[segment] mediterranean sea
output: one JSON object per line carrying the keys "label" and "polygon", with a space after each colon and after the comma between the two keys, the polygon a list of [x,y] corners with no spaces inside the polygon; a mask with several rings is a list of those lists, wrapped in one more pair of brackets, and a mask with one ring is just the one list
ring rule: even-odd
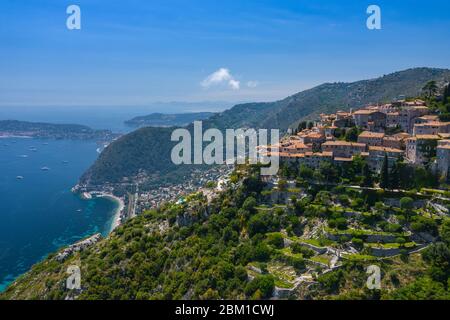
{"label": "mediterranean sea", "polygon": [[72,194],[71,190],[85,170],[93,163],[98,155],[96,141],[45,140],[22,138],[0,138],[0,292],[4,290],[11,282],[49,254],[61,248],[93,234],[100,233],[106,236],[110,230],[118,204],[106,198],[95,198],[91,200],[82,200],[79,196]]}
{"label": "mediterranean sea", "polygon": [[[8,138],[0,138],[0,293],[19,276],[29,270],[31,266],[57,250],[98,232],[107,236],[114,222],[114,216],[120,204],[107,198],[95,198],[91,200],[83,200],[69,190],[77,183],[80,177],[94,162],[98,156],[96,142],[61,140],[47,140]],[[210,110],[211,104],[206,102],[202,104],[176,103],[155,104],[145,107],[30,107],[23,106],[0,107],[0,120],[14,120],[87,125],[95,129],[109,129],[116,133],[126,133],[135,129],[124,125],[125,120],[155,112],[194,112]],[[218,107],[223,103],[211,103]]]}

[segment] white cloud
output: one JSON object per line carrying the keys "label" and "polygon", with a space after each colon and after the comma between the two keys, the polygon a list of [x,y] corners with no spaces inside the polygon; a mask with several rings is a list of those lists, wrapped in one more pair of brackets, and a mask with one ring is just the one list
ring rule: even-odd
{"label": "white cloud", "polygon": [[201,82],[201,86],[205,88],[210,88],[210,87],[219,85],[226,84],[232,89],[235,90],[239,90],[240,88],[240,82],[234,78],[228,69],[224,68],[220,68],[220,69],[210,75],[205,79]]}
{"label": "white cloud", "polygon": [[236,80],[232,79],[228,81],[230,82],[228,83],[230,87],[234,90],[239,90],[240,88],[240,82]]}
{"label": "white cloud", "polygon": [[259,82],[257,81],[248,81],[247,84],[248,87],[251,88],[256,88],[259,84]]}

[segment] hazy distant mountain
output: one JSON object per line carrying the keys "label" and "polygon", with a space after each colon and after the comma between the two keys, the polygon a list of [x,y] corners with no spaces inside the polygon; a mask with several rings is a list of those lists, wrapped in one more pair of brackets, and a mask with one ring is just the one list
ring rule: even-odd
{"label": "hazy distant mountain", "polygon": [[[220,129],[249,127],[256,128],[276,128],[285,129],[302,119],[314,117],[323,112],[333,112],[340,109],[357,108],[370,103],[385,102],[395,99],[401,95],[410,96],[418,96],[427,81],[435,80],[439,83],[450,80],[450,69],[415,68],[387,75],[374,79],[348,83],[327,83],[301,92],[279,101],[266,103],[252,103],[240,104],[224,112],[214,115],[203,123],[205,128],[215,127]],[[170,160],[170,151],[174,144],[170,140],[170,128],[144,128],[121,138],[109,146],[100,156],[98,160],[83,177],[82,182],[100,184],[105,181],[115,182],[135,174],[142,170],[150,174],[157,172],[164,174],[176,168]]]}
{"label": "hazy distant mountain", "polygon": [[132,119],[125,121],[125,124],[132,127],[142,127],[147,126],[160,127],[181,126],[185,126],[195,121],[200,120],[205,120],[211,117],[215,113],[209,112],[199,112],[197,113],[189,113],[173,114],[153,113],[149,115],[136,117]]}

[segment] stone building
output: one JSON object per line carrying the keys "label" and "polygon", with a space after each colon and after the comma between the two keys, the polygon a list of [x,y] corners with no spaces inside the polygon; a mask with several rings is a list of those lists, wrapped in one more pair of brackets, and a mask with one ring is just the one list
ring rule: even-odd
{"label": "stone building", "polygon": [[350,142],[342,141],[328,141],[322,144],[322,152],[332,152],[334,157],[349,158],[354,155],[359,154],[366,151],[366,144]]}
{"label": "stone building", "polygon": [[437,168],[439,175],[447,179],[449,178],[450,162],[450,140],[442,140],[438,142],[437,151]]}
{"label": "stone building", "polygon": [[363,131],[358,137],[358,143],[363,143],[368,145],[369,146],[382,146],[383,144],[383,139],[385,136],[385,134],[381,132],[377,132]]}
{"label": "stone building", "polygon": [[374,110],[361,109],[353,113],[353,117],[355,122],[355,125],[363,129],[371,131],[383,131],[386,126],[387,117],[385,113]]}
{"label": "stone building", "polygon": [[384,160],[386,154],[388,158],[388,164],[390,168],[396,160],[404,155],[404,151],[399,149],[392,148],[380,146],[369,146],[369,152],[368,163],[371,169],[372,170],[378,172],[381,170]]}
{"label": "stone building", "polygon": [[416,165],[422,165],[426,164],[430,162],[432,158],[436,156],[437,141],[441,139],[438,135],[418,135],[417,136],[406,139],[406,157],[409,162]]}

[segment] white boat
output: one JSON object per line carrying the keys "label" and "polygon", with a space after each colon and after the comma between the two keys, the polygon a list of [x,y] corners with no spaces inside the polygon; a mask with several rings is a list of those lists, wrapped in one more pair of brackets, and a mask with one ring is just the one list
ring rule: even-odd
{"label": "white boat", "polygon": [[81,198],[85,200],[89,200],[92,199],[92,195],[88,192],[84,192],[81,194]]}
{"label": "white boat", "polygon": [[22,180],[25,178],[22,176],[17,176],[16,179],[18,180]]}
{"label": "white boat", "polygon": [[45,166],[40,169],[43,171],[48,171],[51,169]]}

